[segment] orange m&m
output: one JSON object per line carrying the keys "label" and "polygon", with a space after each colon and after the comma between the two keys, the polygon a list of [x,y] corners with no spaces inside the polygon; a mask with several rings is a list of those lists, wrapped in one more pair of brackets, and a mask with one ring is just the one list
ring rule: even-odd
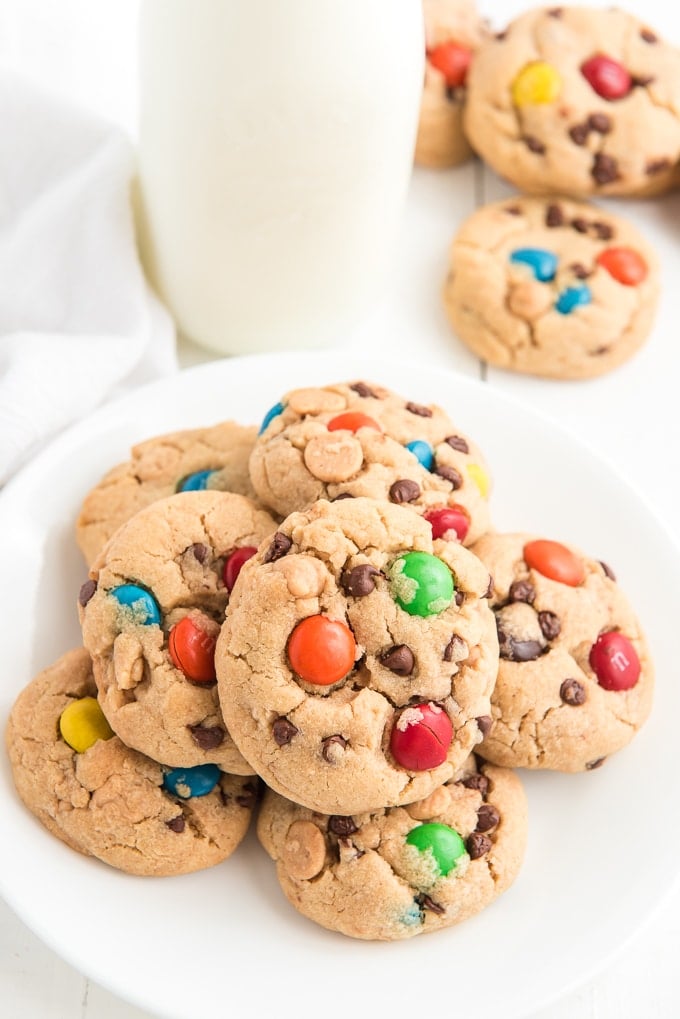
{"label": "orange m&m", "polygon": [[525,561],[530,568],[535,570],[548,578],[570,586],[579,586],[585,578],[585,571],[582,561],[563,544],[554,541],[538,539],[527,543],[523,551]]}
{"label": "orange m&m", "polygon": [[171,629],[168,639],[168,650],[173,663],[187,678],[195,682],[210,682],[216,680],[214,658],[216,642],[219,626],[210,619],[197,612],[186,616]]}
{"label": "orange m&m", "polygon": [[382,431],[381,427],[374,419],[367,415],[360,412],[346,412],[335,417],[328,422],[327,427],[328,431],[345,430],[355,432],[364,427],[372,428],[378,431]]}
{"label": "orange m&m", "polygon": [[447,41],[426,51],[427,58],[431,65],[443,75],[447,86],[451,88],[461,87],[465,84],[468,70],[472,56],[472,51],[467,47],[453,41]]}
{"label": "orange m&m", "polygon": [[299,678],[309,683],[323,686],[332,684],[344,678],[353,669],[356,653],[356,645],[353,634],[345,623],[320,615],[308,616],[297,624],[290,636],[287,649],[290,666]]}
{"label": "orange m&m", "polygon": [[636,250],[626,247],[608,247],[596,257],[596,263],[601,266],[616,280],[620,283],[627,286],[635,286],[641,283],[646,277],[648,273],[648,267],[641,255]]}

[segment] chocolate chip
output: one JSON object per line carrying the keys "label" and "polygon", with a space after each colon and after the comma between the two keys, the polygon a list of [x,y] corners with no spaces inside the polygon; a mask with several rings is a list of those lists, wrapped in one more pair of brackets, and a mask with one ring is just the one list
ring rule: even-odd
{"label": "chocolate chip", "polygon": [[445,465],[436,465],[434,469],[434,473],[450,483],[453,489],[456,490],[462,486],[463,482],[462,476],[455,468]]}
{"label": "chocolate chip", "polygon": [[538,139],[533,136],[527,135],[521,139],[529,150],[537,154],[541,154],[545,153],[545,145]]}
{"label": "chocolate chip", "polygon": [[446,913],[446,908],[440,904],[435,902],[430,896],[425,893],[420,893],[415,899],[416,903],[423,909],[429,910],[437,915],[442,915]]}
{"label": "chocolate chip", "polygon": [[274,721],[272,725],[272,734],[275,741],[279,746],[288,745],[297,734],[299,730],[286,718],[282,716]]}
{"label": "chocolate chip", "polygon": [[509,600],[512,602],[523,602],[532,604],[536,596],[535,588],[531,582],[527,580],[519,580],[512,583],[509,590]]}
{"label": "chocolate chip", "polygon": [[506,39],[507,35],[507,31],[503,31],[496,33],[494,37],[497,41],[503,41]]}
{"label": "chocolate chip", "polygon": [[428,418],[432,417],[432,410],[428,407],[411,402],[406,403],[406,409],[413,414],[421,417]]}
{"label": "chocolate chip", "polygon": [[597,238],[603,240],[610,240],[614,234],[613,228],[608,224],[601,221],[596,221],[591,224]]}
{"label": "chocolate chip", "polygon": [[217,748],[223,743],[225,736],[225,730],[220,726],[206,727],[199,725],[191,725],[187,727],[191,733],[194,742],[203,750],[209,750]]}
{"label": "chocolate chip", "polygon": [[79,591],[78,600],[81,607],[85,607],[94,595],[97,589],[97,584],[93,579],[89,579],[83,583]]}
{"label": "chocolate chip", "polygon": [[453,449],[465,454],[469,454],[469,446],[467,441],[463,437],[455,435],[450,435],[443,440]]}
{"label": "chocolate chip", "polygon": [[382,575],[378,569],[369,564],[361,564],[351,569],[343,571],[340,580],[340,584],[346,595],[353,597],[363,597],[373,592],[375,588],[375,578]]}
{"label": "chocolate chip", "polygon": [[389,491],[389,497],[391,501],[398,504],[403,503],[409,503],[415,500],[420,496],[421,492],[420,486],[414,481],[407,479],[400,479],[391,485]]}
{"label": "chocolate chip", "polygon": [[545,217],[545,223],[547,227],[552,228],[558,227],[564,225],[564,214],[561,206],[555,203],[552,203],[547,206]]}
{"label": "chocolate chip", "polygon": [[506,660],[517,662],[524,662],[536,660],[543,654],[544,649],[538,641],[531,640],[521,641],[516,640],[499,629],[498,635],[499,639],[499,651],[500,657]]}
{"label": "chocolate chip", "polygon": [[576,217],[571,221],[571,225],[573,229],[582,234],[588,233],[588,228],[589,226],[588,221],[581,217]]}
{"label": "chocolate chip", "polygon": [[292,540],[286,535],[281,532],[276,532],[270,545],[263,559],[264,563],[274,562],[286,555],[292,545]]}
{"label": "chocolate chip", "polygon": [[600,134],[606,134],[610,132],[612,128],[612,120],[606,113],[595,113],[589,115],[587,122],[589,129]]}
{"label": "chocolate chip", "polygon": [[466,849],[471,860],[477,859],[488,853],[492,846],[492,842],[489,837],[478,832],[473,832],[466,841]]}
{"label": "chocolate chip", "polygon": [[347,499],[352,499],[356,497],[353,494],[348,492],[344,492],[339,494],[329,501],[331,502],[340,501]]}
{"label": "chocolate chip", "polygon": [[591,271],[586,268],[583,264],[579,263],[571,263],[568,267],[575,277],[579,279],[585,279],[592,275]]}
{"label": "chocolate chip", "polygon": [[632,76],[631,81],[633,87],[646,87],[655,81],[655,76],[651,75],[647,75],[643,76]]}
{"label": "chocolate chip", "polygon": [[489,575],[489,579],[486,590],[483,596],[484,599],[489,599],[493,596],[494,590],[494,580],[493,576]]}
{"label": "chocolate chip", "polygon": [[344,750],[347,746],[347,742],[341,735],[333,735],[323,740],[322,745],[322,756],[327,763],[335,763],[339,756],[339,752]]}
{"label": "chocolate chip", "polygon": [[538,620],[541,631],[547,640],[553,640],[557,638],[561,630],[561,623],[559,617],[554,613],[547,611],[542,611],[538,613]]}
{"label": "chocolate chip", "polygon": [[606,761],[606,757],[601,757],[586,763],[586,770],[595,770],[601,767]]}
{"label": "chocolate chip", "polygon": [[482,798],[485,798],[488,793],[489,787],[489,779],[483,774],[479,772],[475,772],[461,780],[460,784],[462,784],[465,788],[477,791],[481,794]]}
{"label": "chocolate chip", "polygon": [[589,126],[586,122],[581,124],[577,124],[571,127],[568,132],[571,139],[576,145],[581,146],[585,145],[587,141],[589,133]]}
{"label": "chocolate chip", "polygon": [[516,205],[511,205],[513,206],[508,206],[504,207],[504,211],[510,215],[517,216],[521,215],[521,211],[522,211],[520,207]]}
{"label": "chocolate chip", "polygon": [[619,179],[619,173],[618,162],[612,157],[604,153],[597,153],[594,158],[593,164],[591,170],[591,174],[596,183],[603,185],[610,183]]}
{"label": "chocolate chip", "polygon": [[492,716],[486,715],[476,717],[476,721],[483,738],[487,736],[493,724]]}
{"label": "chocolate chip", "polygon": [[347,837],[353,834],[359,830],[352,817],[349,816],[331,815],[328,821],[328,829],[334,834],[340,837]]}
{"label": "chocolate chip", "polygon": [[387,651],[379,656],[379,660],[384,666],[397,675],[404,676],[408,676],[412,674],[415,666],[415,657],[411,649],[405,644],[393,646]]}
{"label": "chocolate chip", "polygon": [[497,826],[500,820],[500,815],[498,810],[491,804],[486,803],[481,805],[477,814],[477,822],[475,832],[486,832],[491,830]]}
{"label": "chocolate chip", "polygon": [[188,549],[193,555],[196,560],[202,565],[208,557],[209,551],[208,547],[202,543],[194,543]]}
{"label": "chocolate chip", "polygon": [[661,158],[656,160],[650,161],[645,165],[645,171],[647,175],[652,176],[667,171],[671,166],[671,161],[667,158]]}
{"label": "chocolate chip", "polygon": [[454,598],[456,606],[459,607],[462,605],[465,598],[464,592],[459,589],[455,593]]}
{"label": "chocolate chip", "polygon": [[563,8],[559,7],[553,8],[547,11],[548,16],[555,18],[561,18],[563,13]]}
{"label": "chocolate chip", "polygon": [[560,696],[563,702],[572,706],[579,706],[586,702],[586,690],[582,683],[575,679],[571,678],[563,681],[560,687]]}
{"label": "chocolate chip", "polygon": [[236,796],[236,803],[246,809],[251,809],[254,807],[257,797],[257,790],[251,783],[246,783],[243,787],[242,793]]}
{"label": "chocolate chip", "polygon": [[603,571],[608,578],[615,582],[616,581],[616,577],[614,572],[608,564],[603,561],[600,561],[600,566],[602,567]]}
{"label": "chocolate chip", "polygon": [[372,398],[379,399],[378,395],[365,383],[360,381],[353,384],[349,387],[352,391],[356,392],[359,397],[364,398]]}
{"label": "chocolate chip", "polygon": [[170,820],[165,822],[166,826],[172,831],[176,833],[180,833],[184,831],[185,827],[185,821],[184,816],[180,814]]}
{"label": "chocolate chip", "polygon": [[656,34],[651,30],[647,28],[642,28],[640,31],[640,36],[643,40],[649,44],[653,44],[657,42],[658,38]]}
{"label": "chocolate chip", "polygon": [[443,660],[447,662],[460,661],[467,656],[469,651],[467,643],[458,635],[454,633],[451,638],[446,647],[443,654]]}

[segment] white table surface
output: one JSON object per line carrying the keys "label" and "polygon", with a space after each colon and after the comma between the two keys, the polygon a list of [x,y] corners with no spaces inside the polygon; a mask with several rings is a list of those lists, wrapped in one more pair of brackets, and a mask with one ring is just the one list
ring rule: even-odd
{"label": "white table surface", "polygon": [[[655,244],[663,266],[663,295],[658,320],[648,344],[632,361],[614,373],[590,382],[558,383],[507,374],[480,364],[452,337],[441,308],[439,296],[449,242],[460,220],[479,204],[510,193],[507,187],[478,163],[445,173],[415,172],[402,234],[389,287],[348,346],[401,357],[410,355],[478,377],[554,418],[606,457],[643,495],[680,545],[680,418],[677,381],[680,365],[680,192],[651,202],[603,203],[631,218]],[[135,109],[135,0],[59,0],[0,0],[0,59],[134,131]],[[540,1013],[538,1019],[562,1019],[581,1015],[593,1019],[669,1019],[680,1014],[680,984],[675,976],[680,949],[680,890],[670,895],[640,934],[595,979]],[[117,998],[75,970],[42,944],[0,899],[0,1014],[17,1019],[142,1019],[147,1014]],[[680,46],[680,9],[664,0],[622,3],[676,44]],[[498,27],[523,6],[514,2],[487,2],[479,5]],[[189,365],[211,358],[208,353],[181,342],[180,364]],[[679,603],[680,592],[669,592]]]}

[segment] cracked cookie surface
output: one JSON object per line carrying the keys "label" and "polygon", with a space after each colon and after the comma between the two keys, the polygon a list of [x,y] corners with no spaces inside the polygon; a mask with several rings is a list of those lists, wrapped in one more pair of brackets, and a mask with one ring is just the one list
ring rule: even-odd
{"label": "cracked cookie surface", "polygon": [[81,507],[76,525],[76,539],[88,565],[92,563],[104,545],[120,526],[142,508],[181,489],[182,484],[199,484],[209,489],[228,491],[254,498],[248,470],[248,460],[257,435],[257,428],[226,421],[212,427],[180,431],[151,438],[132,447],[130,460],[113,467],[86,496]]}
{"label": "cracked cookie surface", "polygon": [[530,10],[511,22],[505,31],[481,44],[469,74],[464,128],[475,150],[495,170],[522,191],[541,194],[564,193],[586,197],[592,195],[643,195],[661,193],[675,184],[680,153],[680,50],[664,42],[651,28],[623,10],[565,6]]}
{"label": "cracked cookie surface", "polygon": [[496,615],[500,649],[498,678],[492,697],[492,725],[478,751],[487,760],[510,767],[544,768],[570,772],[592,769],[629,743],[651,712],[654,672],[645,637],[624,593],[620,589],[608,564],[584,556],[579,550],[529,534],[487,534],[474,548],[493,576],[491,604]]}
{"label": "cracked cookie surface", "polygon": [[276,864],[278,879],[288,900],[300,913],[324,927],[361,939],[396,940],[452,926],[480,912],[512,884],[520,870],[526,845],[527,809],[525,794],[518,776],[509,770],[478,761],[473,754],[456,774],[424,799],[405,806],[344,816],[321,814],[291,802],[267,789],[258,819],[258,838]]}
{"label": "cracked cookie surface", "polygon": [[488,570],[460,543],[432,539],[430,527],[422,518],[403,508],[367,498],[318,503],[305,512],[292,514],[281,524],[273,540],[242,568],[218,642],[215,660],[224,719],[244,756],[270,786],[288,798],[328,813],[370,809],[420,799],[448,779],[482,738],[498,663],[498,647],[493,616],[487,604]]}
{"label": "cracked cookie surface", "polygon": [[167,875],[187,873],[219,864],[231,854],[247,832],[257,793],[256,780],[221,773],[213,790],[202,796],[180,799],[163,788],[165,770],[161,765],[124,745],[116,735],[101,739],[78,753],[60,735],[60,719],[64,711],[82,698],[95,698],[97,693],[88,652],[80,647],[69,652],[37,676],[16,699],[6,728],[6,741],[16,787],[24,803],[50,832],[77,851],[97,858],[121,870],[140,875]]}
{"label": "cracked cookie surface", "polygon": [[592,205],[563,198],[542,199],[517,196],[480,208],[461,225],[450,249],[450,270],[442,293],[446,312],[456,335],[482,359],[498,367],[542,376],[570,379],[587,378],[607,372],[630,358],[646,340],[653,323],[659,296],[659,264],[652,249],[633,226],[620,217]]}
{"label": "cracked cookie surface", "polygon": [[334,500],[360,496],[408,505],[422,515],[448,508],[458,517],[448,536],[469,544],[488,530],[490,525],[488,500],[491,484],[489,472],[479,447],[453,424],[446,413],[434,404],[424,405],[404,398],[374,383],[360,381],[290,391],[267,415],[250,459],[251,480],[258,496],[264,504],[283,517],[320,499]]}
{"label": "cracked cookie surface", "polygon": [[126,744],[171,767],[190,767],[209,762],[235,774],[252,774],[252,770],[242,758],[224,725],[215,681],[213,656],[216,637],[228,606],[230,590],[226,580],[233,554],[250,554],[276,529],[274,519],[244,496],[223,492],[198,491],[181,493],[156,502],[140,511],[117,532],[90,569],[90,579],[82,588],[79,601],[84,644],[92,655],[100,702],[111,727]]}

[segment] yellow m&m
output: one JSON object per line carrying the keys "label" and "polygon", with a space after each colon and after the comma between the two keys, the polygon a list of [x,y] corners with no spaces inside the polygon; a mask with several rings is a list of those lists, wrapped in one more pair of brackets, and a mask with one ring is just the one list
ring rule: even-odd
{"label": "yellow m&m", "polygon": [[483,498],[487,498],[490,490],[490,483],[488,475],[480,465],[472,463],[467,466],[467,473],[479,490]]}
{"label": "yellow m&m", "polygon": [[514,105],[518,107],[551,103],[557,99],[561,90],[561,78],[555,67],[545,61],[536,61],[526,64],[515,78],[511,87],[512,98]]}
{"label": "yellow m&m", "polygon": [[96,698],[88,696],[71,702],[63,711],[59,720],[59,727],[61,735],[67,744],[78,753],[83,753],[101,739],[106,740],[110,739],[114,734],[107,721]]}

